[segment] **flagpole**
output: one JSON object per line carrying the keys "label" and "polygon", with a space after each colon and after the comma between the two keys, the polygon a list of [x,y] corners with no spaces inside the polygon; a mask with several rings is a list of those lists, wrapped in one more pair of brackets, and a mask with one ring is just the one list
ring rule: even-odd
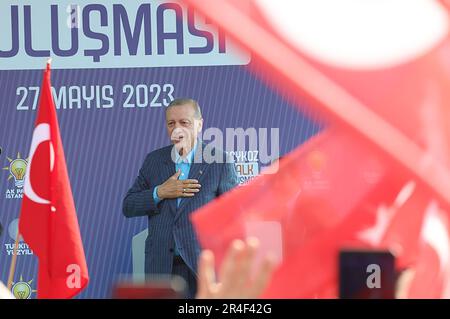
{"label": "flagpole", "polygon": [[16,267],[17,255],[18,246],[20,235],[19,231],[17,231],[13,252],[13,255],[9,271],[8,281],[7,284],[7,288],[10,292],[11,291],[12,285],[13,279],[14,281],[14,276]]}

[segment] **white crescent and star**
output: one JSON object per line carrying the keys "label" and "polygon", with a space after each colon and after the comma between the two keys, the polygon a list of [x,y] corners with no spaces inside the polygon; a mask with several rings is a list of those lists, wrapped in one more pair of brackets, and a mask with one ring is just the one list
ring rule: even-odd
{"label": "white crescent and star", "polygon": [[[31,168],[33,160],[36,150],[40,144],[50,140],[50,127],[48,123],[41,123],[35,127],[34,131],[30,150],[29,161],[27,168],[26,176],[24,184],[24,194],[32,201],[39,204],[50,204],[50,200],[41,197],[34,191],[31,180],[30,175]],[[50,141],[50,171],[53,171],[55,155],[53,146]]]}

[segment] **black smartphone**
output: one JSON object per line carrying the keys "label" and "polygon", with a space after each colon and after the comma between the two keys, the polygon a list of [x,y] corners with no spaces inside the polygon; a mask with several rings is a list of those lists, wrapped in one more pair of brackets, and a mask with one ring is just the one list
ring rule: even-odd
{"label": "black smartphone", "polygon": [[344,299],[395,299],[396,276],[395,263],[395,257],[389,251],[379,250],[360,250],[342,249],[339,254],[339,298]]}

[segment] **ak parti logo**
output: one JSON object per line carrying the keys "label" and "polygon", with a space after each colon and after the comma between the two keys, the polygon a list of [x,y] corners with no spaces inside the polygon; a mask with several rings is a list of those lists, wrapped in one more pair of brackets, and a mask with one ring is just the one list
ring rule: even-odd
{"label": "ak parti logo", "polygon": [[7,180],[9,181],[14,180],[14,188],[9,188],[6,190],[5,197],[7,199],[21,199],[23,195],[24,182],[28,164],[28,159],[22,158],[20,153],[17,153],[17,155],[15,158],[7,157],[8,163],[7,167],[3,167],[3,170],[7,171],[8,175]]}

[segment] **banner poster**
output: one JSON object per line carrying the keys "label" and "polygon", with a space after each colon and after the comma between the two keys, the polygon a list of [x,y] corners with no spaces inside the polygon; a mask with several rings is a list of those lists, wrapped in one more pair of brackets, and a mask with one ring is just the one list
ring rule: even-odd
{"label": "banner poster", "polygon": [[[283,96],[268,87],[265,82],[250,72],[252,56],[240,49],[209,21],[180,2],[152,0],[147,1],[25,0],[21,2],[6,0],[0,2],[0,146],[0,220],[4,231],[0,239],[0,280],[6,284],[18,227],[18,219],[43,70],[48,57],[52,57],[52,89],[58,116],[68,169],[90,276],[89,286],[76,298],[110,298],[112,285],[124,275],[138,277],[143,274],[144,246],[148,220],[144,217],[126,219],[122,213],[122,200],[148,153],[170,143],[165,126],[165,108],[175,98],[186,97],[198,100],[205,123],[201,137],[205,143],[212,143],[228,152],[234,159],[240,185],[244,185],[274,161],[319,131],[321,127],[316,120],[297,111],[291,104],[289,96]],[[16,298],[36,298],[37,280],[37,258],[22,239],[19,244],[17,263],[12,290]]]}

